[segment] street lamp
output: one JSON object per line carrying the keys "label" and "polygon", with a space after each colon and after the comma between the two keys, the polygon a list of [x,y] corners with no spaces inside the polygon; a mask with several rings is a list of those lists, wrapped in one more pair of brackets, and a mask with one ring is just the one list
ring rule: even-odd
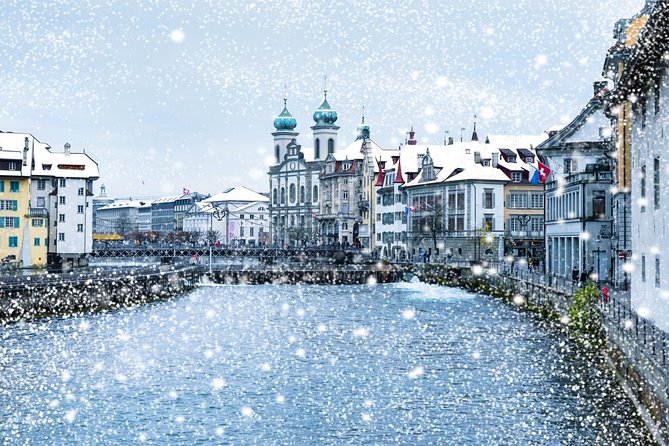
{"label": "street lamp", "polygon": [[[211,205],[212,211],[210,214],[210,237],[213,233],[213,219],[215,218],[219,221],[226,217],[226,227],[227,225],[227,218],[229,211],[228,207],[228,203],[226,202],[225,206],[222,210],[212,203]],[[209,252],[209,273],[212,274],[212,248],[213,242],[208,236]],[[227,234],[227,227],[226,232]]]}
{"label": "street lamp", "polygon": [[602,241],[602,239],[598,235],[595,240],[596,246],[597,244],[597,249],[592,251],[597,254],[597,279],[598,283],[600,282],[601,278],[601,269],[600,260],[601,254],[606,252],[606,250],[600,249],[600,245]]}

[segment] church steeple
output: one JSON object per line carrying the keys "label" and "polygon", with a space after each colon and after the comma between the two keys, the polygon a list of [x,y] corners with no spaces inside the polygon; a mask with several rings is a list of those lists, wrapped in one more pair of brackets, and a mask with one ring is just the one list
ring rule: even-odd
{"label": "church steeple", "polygon": [[272,133],[274,140],[274,151],[275,163],[278,164],[282,162],[287,152],[287,145],[300,134],[295,131],[297,124],[296,120],[287,109],[287,92],[284,90],[284,107],[282,111],[275,119],[273,123],[276,131]]}
{"label": "church steeple", "polygon": [[327,100],[327,75],[324,81],[324,90],[323,88],[324,99],[321,105],[313,114],[315,125],[311,127],[313,132],[314,144],[314,160],[320,160],[325,159],[327,155],[334,152],[337,140],[337,132],[339,127],[334,124],[338,118],[336,111],[332,109]]}

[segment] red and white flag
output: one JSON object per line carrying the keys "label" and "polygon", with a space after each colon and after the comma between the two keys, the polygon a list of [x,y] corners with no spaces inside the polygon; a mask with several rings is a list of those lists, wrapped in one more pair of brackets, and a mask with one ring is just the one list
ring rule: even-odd
{"label": "red and white flag", "polygon": [[538,166],[539,178],[540,182],[545,184],[551,172],[551,169],[547,166],[542,163],[542,162],[538,161]]}
{"label": "red and white flag", "polygon": [[183,195],[189,195],[190,193],[190,191],[188,189],[184,188],[183,187],[182,194]]}

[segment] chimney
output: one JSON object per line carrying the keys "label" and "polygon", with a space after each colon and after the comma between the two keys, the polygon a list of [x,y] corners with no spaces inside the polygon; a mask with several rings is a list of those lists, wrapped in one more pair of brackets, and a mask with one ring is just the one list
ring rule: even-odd
{"label": "chimney", "polygon": [[606,89],[608,85],[607,81],[597,81],[593,82],[593,96],[597,96],[605,87]]}
{"label": "chimney", "polygon": [[492,154],[492,167],[497,168],[498,164],[499,157],[499,153],[496,153],[496,152]]}
{"label": "chimney", "polygon": [[23,155],[22,164],[23,166],[27,166],[27,157],[29,149],[29,138],[25,136],[24,143]]}
{"label": "chimney", "polygon": [[407,142],[408,145],[415,145],[417,144],[417,140],[415,138],[415,132],[412,125],[410,132],[409,133],[409,138]]}
{"label": "chimney", "polygon": [[477,151],[475,151],[474,154],[474,159],[475,163],[481,163],[481,153]]}
{"label": "chimney", "polygon": [[452,145],[454,144],[454,140],[453,137],[448,137],[448,145]]}
{"label": "chimney", "polygon": [[64,152],[66,156],[68,156],[70,155],[70,151],[71,145],[69,143],[65,143],[64,148]]}

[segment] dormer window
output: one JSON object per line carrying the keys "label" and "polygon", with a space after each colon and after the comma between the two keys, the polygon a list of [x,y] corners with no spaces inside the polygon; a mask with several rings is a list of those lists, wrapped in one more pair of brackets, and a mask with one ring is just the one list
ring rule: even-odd
{"label": "dormer window", "polygon": [[515,155],[513,156],[509,156],[508,158],[508,162],[511,163],[516,163],[516,157]]}
{"label": "dormer window", "polygon": [[515,182],[521,182],[522,178],[522,173],[520,172],[512,172],[512,181]]}
{"label": "dormer window", "polygon": [[490,165],[490,160],[486,159],[482,160],[482,165],[485,167],[489,167]]}
{"label": "dormer window", "polygon": [[534,157],[526,157],[525,160],[526,163],[530,164],[534,163]]}

